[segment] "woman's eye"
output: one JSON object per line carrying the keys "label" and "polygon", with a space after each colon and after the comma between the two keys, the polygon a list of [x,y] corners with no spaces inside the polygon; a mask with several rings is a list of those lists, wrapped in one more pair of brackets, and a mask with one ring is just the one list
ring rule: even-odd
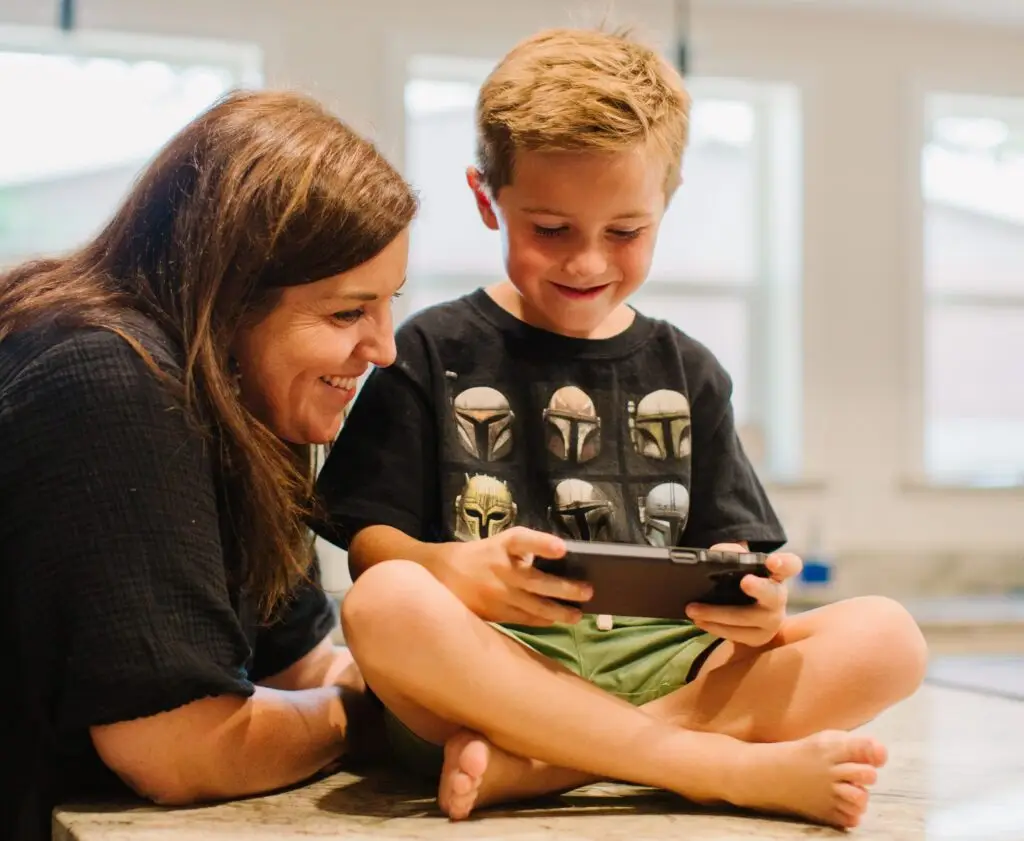
{"label": "woman's eye", "polygon": [[356,310],[343,311],[334,313],[331,317],[336,321],[345,325],[350,325],[356,322],[365,314],[365,310],[361,308]]}
{"label": "woman's eye", "polygon": [[628,230],[611,230],[610,233],[617,238],[629,240],[637,238],[642,233],[643,229]]}

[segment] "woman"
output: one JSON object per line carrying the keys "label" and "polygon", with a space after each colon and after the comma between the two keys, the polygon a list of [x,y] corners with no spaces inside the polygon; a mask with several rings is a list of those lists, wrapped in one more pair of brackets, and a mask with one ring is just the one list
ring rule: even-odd
{"label": "woman", "polygon": [[262,92],[231,95],[182,130],[145,171],[113,219],[93,241],[66,257],[25,264],[0,277],[0,543],[7,596],[1,620],[6,664],[0,726],[0,756],[19,758],[13,791],[8,782],[0,823],[18,838],[49,838],[49,810],[62,800],[129,787],[159,803],[173,804],[248,795],[295,783],[326,767],[347,750],[349,697],[361,695],[362,683],[348,653],[330,643],[333,616],[311,561],[311,446],[333,441],[357,379],[371,365],[389,365],[395,358],[390,303],[403,282],[416,199],[405,182],[372,146],[314,103],[293,94]]}

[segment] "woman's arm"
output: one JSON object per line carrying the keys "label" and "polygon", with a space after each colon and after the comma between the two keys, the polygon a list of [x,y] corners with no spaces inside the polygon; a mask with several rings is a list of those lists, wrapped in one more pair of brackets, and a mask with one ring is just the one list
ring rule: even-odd
{"label": "woman's arm", "polygon": [[342,685],[354,691],[363,691],[364,684],[350,652],[347,648],[334,645],[328,636],[305,656],[281,672],[259,681],[260,685],[275,689],[293,691],[327,686]]}
{"label": "woman's arm", "polygon": [[124,782],[141,795],[168,806],[256,794],[300,782],[336,760],[346,749],[347,717],[344,688],[331,686],[299,691],[285,691],[259,686],[249,698],[223,696],[203,699],[155,716],[90,728],[91,737],[100,757]]}
{"label": "woman's arm", "polygon": [[370,719],[377,712],[366,702],[364,682],[348,648],[335,646],[327,636],[315,648],[286,669],[260,682],[250,699],[227,696],[199,700],[178,709],[147,718],[91,728],[91,736],[101,759],[137,793],[166,806],[256,794],[293,784],[310,777],[350,751],[349,725],[360,732],[352,734],[357,745],[367,742],[372,729]]}

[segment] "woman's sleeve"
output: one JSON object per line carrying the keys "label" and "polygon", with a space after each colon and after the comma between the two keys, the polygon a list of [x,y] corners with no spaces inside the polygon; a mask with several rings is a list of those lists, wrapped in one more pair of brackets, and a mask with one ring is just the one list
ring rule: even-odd
{"label": "woman's sleeve", "polygon": [[220,537],[217,499],[210,459],[203,438],[192,429],[166,389],[125,341],[109,331],[82,331],[36,358],[0,396],[0,442],[4,463],[0,468],[0,497],[5,577],[13,583],[17,653],[27,674],[39,676],[37,692],[59,728],[74,729],[153,715],[204,697],[228,694],[247,696],[254,690],[245,670],[250,648],[229,594]]}
{"label": "woman's sleeve", "polygon": [[300,582],[272,619],[259,630],[254,648],[254,659],[250,677],[254,683],[273,676],[295,664],[310,652],[330,634],[337,624],[337,616],[329,598],[321,586],[320,568],[318,559],[313,562],[308,579]]}

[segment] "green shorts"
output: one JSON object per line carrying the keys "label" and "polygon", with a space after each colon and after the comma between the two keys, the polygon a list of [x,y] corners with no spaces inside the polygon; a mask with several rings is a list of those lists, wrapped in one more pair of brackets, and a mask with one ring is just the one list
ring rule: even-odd
{"label": "green shorts", "polygon": [[[497,629],[541,655],[554,661],[609,693],[638,706],[668,694],[692,680],[707,657],[720,640],[689,623],[622,617],[616,617],[610,631],[599,630],[594,615],[586,615],[574,626],[560,625],[544,628],[492,625]],[[418,775],[436,778],[443,764],[443,746],[433,744],[416,735],[389,711],[385,711],[385,723],[391,748],[399,764]]]}

